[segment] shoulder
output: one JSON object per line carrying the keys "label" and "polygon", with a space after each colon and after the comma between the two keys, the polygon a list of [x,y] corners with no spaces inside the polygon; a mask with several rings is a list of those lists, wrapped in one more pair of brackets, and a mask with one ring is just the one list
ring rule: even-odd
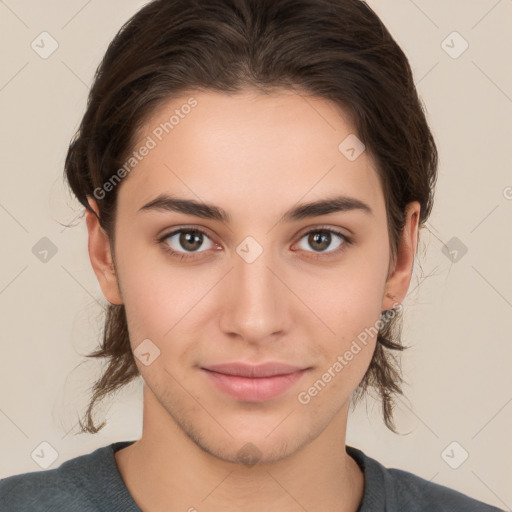
{"label": "shoulder", "polygon": [[429,481],[410,472],[395,468],[387,468],[377,461],[355,448],[347,446],[347,453],[354,458],[363,471],[365,478],[365,488],[360,511],[364,512],[376,510],[399,512],[504,512],[500,509],[489,505],[448,487]]}
{"label": "shoulder", "polygon": [[429,481],[414,474],[400,469],[391,468],[387,470],[391,480],[396,488],[397,498],[400,506],[400,510],[416,511],[421,512],[425,511],[434,512],[502,512],[498,508],[482,502],[451,488]]}
{"label": "shoulder", "polygon": [[58,467],[53,469],[24,473],[8,477],[0,480],[0,511],[5,512],[47,512],[55,510],[64,511],[96,512],[98,508],[92,500],[90,494],[87,490],[87,476],[94,471],[94,462],[98,460],[98,456],[109,447],[103,447],[91,453],[76,457],[63,463]]}

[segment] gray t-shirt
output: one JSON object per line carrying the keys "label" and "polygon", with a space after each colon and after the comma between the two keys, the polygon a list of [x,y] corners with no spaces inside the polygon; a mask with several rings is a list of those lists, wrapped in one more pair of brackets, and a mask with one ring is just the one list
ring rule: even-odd
{"label": "gray t-shirt", "polygon": [[[122,441],[101,447],[90,453],[70,459],[54,469],[20,474],[8,477],[0,480],[0,512],[141,512],[124,483],[115,462],[114,452],[133,443],[135,441]],[[363,499],[357,512],[502,512],[502,510],[478,501],[452,489],[432,482],[400,469],[388,469],[356,448],[346,446],[347,453],[354,458],[364,473],[365,485]]]}

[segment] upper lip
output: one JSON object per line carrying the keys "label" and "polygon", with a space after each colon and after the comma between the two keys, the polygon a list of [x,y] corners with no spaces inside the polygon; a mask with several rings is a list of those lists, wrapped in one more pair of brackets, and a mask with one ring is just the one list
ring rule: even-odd
{"label": "upper lip", "polygon": [[303,368],[278,362],[268,362],[263,364],[255,365],[237,362],[207,366],[202,368],[207,370],[229,375],[258,378],[275,376],[280,375],[285,375],[295,373],[303,370]]}

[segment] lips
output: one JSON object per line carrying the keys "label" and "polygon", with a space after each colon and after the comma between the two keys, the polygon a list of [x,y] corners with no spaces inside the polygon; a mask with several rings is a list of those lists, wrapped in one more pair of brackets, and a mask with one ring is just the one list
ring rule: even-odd
{"label": "lips", "polygon": [[302,370],[303,368],[277,362],[268,362],[268,363],[257,365],[251,365],[244,363],[230,363],[214,365],[206,367],[204,369],[227,375],[256,378],[271,377],[278,375],[288,375]]}
{"label": "lips", "polygon": [[298,382],[307,370],[296,366],[275,362],[258,365],[250,365],[243,363],[229,363],[209,366],[201,369],[210,382],[214,384],[216,388],[231,397],[241,401],[262,402],[272,399],[282,394]]}

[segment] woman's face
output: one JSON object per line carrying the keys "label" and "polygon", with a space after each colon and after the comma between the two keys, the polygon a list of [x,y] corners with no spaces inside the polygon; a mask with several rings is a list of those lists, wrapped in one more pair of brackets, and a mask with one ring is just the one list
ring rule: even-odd
{"label": "woman's face", "polygon": [[[137,164],[118,186],[114,255],[117,279],[98,277],[108,301],[125,304],[132,350],[151,399],[146,405],[162,430],[173,422],[206,451],[226,460],[239,461],[247,450],[263,462],[285,457],[327,431],[339,436],[344,431],[350,396],[365,374],[374,350],[380,313],[404,298],[410,280],[409,268],[387,281],[390,257],[384,197],[376,171],[368,154],[353,135],[355,129],[334,105],[326,100],[286,93],[265,96],[249,92],[231,96],[211,92],[175,99],[156,111],[146,125],[135,148]],[[218,377],[206,368],[225,363],[261,364],[269,362],[285,363],[304,370],[292,377],[270,377],[262,380],[227,377]],[[305,204],[331,199],[342,205],[345,197],[347,208],[300,209]],[[165,197],[198,204],[183,203],[180,212],[169,201],[150,208],[145,206]],[[407,267],[411,266],[416,240],[401,253]],[[410,234],[417,229],[407,218]]]}

